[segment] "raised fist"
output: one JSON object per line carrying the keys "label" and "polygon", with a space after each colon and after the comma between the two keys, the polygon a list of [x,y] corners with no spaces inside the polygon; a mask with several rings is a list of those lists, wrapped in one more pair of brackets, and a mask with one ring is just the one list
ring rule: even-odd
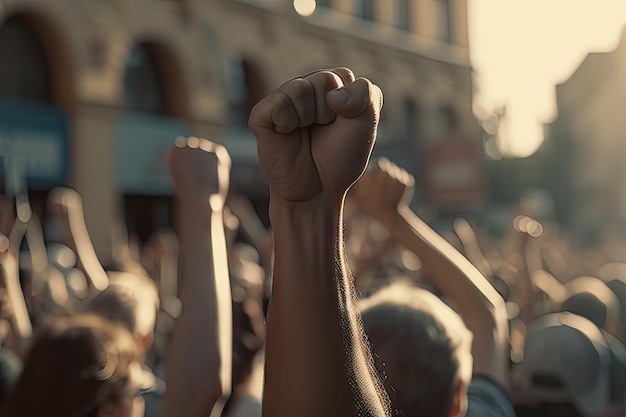
{"label": "raised fist", "polygon": [[231,161],[229,154],[223,146],[207,140],[194,137],[185,138],[180,136],[176,141],[167,158],[168,165],[176,193],[181,198],[209,198],[212,208],[216,210],[222,210],[228,192]]}
{"label": "raised fist", "polygon": [[361,175],[367,165],[375,139],[382,103],[382,91],[365,78],[356,79],[351,71],[345,67],[332,70],[320,70],[303,77],[288,81],[258,103],[252,111],[249,121],[249,128],[257,137],[259,160],[268,177],[273,196],[292,202],[302,202],[310,200],[323,193],[342,199],[347,190]]}
{"label": "raised fist", "polygon": [[378,220],[383,220],[390,215],[397,213],[398,208],[402,205],[408,205],[412,197],[415,182],[413,176],[406,171],[385,158],[380,158],[375,163],[371,164],[369,168],[357,182],[348,194],[348,198],[358,206],[362,211]]}

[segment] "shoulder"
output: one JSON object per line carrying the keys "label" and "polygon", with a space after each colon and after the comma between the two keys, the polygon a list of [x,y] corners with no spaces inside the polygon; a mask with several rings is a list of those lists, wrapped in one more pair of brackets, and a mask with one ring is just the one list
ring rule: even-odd
{"label": "shoulder", "polygon": [[237,400],[228,413],[228,417],[262,417],[262,405],[261,400],[254,396],[246,396]]}
{"label": "shoulder", "polygon": [[511,400],[503,388],[494,378],[484,375],[474,375],[468,388],[468,409],[466,417],[476,417],[480,416],[489,417],[515,417],[515,412],[513,408]]}

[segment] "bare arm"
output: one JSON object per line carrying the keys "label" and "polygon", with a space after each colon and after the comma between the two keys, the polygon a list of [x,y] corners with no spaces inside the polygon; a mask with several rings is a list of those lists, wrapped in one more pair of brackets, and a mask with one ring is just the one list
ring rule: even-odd
{"label": "bare arm", "polygon": [[183,304],[182,312],[176,323],[167,358],[167,388],[164,405],[161,416],[207,417],[213,409],[221,406],[221,400],[230,394],[232,338],[232,318],[230,288],[222,212],[228,187],[230,164],[230,158],[224,148],[206,140],[194,138],[185,139],[179,138],[169,156],[169,165],[178,201],[178,232],[180,248],[180,260],[179,271],[182,282],[181,300]]}
{"label": "bare arm", "polygon": [[474,335],[472,350],[474,361],[474,372],[491,376],[508,389],[510,383],[508,367],[509,354],[507,314],[504,301],[481,273],[461,254],[417,216],[408,206],[406,190],[413,186],[414,180],[408,173],[386,160],[378,162],[377,166],[366,172],[351,194],[364,211],[376,218],[388,228],[393,238],[420,257],[423,267],[432,281],[443,294],[457,306],[466,325]]}
{"label": "bare arm", "polygon": [[457,235],[461,241],[465,252],[465,255],[480,272],[486,277],[489,277],[494,273],[489,262],[482,251],[475,232],[467,220],[463,218],[454,220],[453,227]]}
{"label": "bare arm", "polygon": [[73,250],[77,258],[77,268],[81,269],[84,273],[89,282],[92,291],[97,293],[105,289],[109,284],[109,279],[97,256],[88,232],[84,217],[82,200],[79,194],[74,190],[67,188],[54,188],[48,198],[48,207],[50,213],[61,228],[63,234],[59,240]]}
{"label": "bare arm", "polygon": [[16,219],[8,239],[9,241],[8,249],[5,253],[0,253],[0,268],[9,300],[10,300],[12,312],[10,321],[15,340],[12,340],[12,346],[10,346],[20,353],[32,334],[32,326],[26,304],[23,291],[19,279],[19,251],[20,245],[26,233],[27,225],[18,219]]}
{"label": "bare arm", "polygon": [[241,229],[246,235],[253,245],[259,254],[262,266],[265,272],[263,285],[265,294],[271,293],[272,277],[273,255],[273,242],[272,231],[265,228],[250,201],[243,196],[234,195],[229,198],[228,205],[232,212],[239,220]]}
{"label": "bare arm", "polygon": [[[382,101],[380,90],[365,79],[355,80],[351,71],[343,68],[331,71],[321,71],[289,81],[257,104],[250,117],[250,128],[257,137],[260,161],[269,179],[271,192],[270,212],[275,244],[274,280],[267,327],[266,366],[263,412],[265,417],[374,416],[387,416],[387,398],[373,369],[371,355],[365,342],[354,300],[353,284],[346,274],[342,252],[342,210],[346,190],[362,173],[367,163],[375,137],[375,130]],[[329,92],[340,88],[349,100],[343,104]]]}
{"label": "bare arm", "polygon": [[[520,304],[520,315],[524,322],[528,322],[538,315],[550,311],[550,306],[544,306],[542,301],[553,302],[558,305],[565,300],[566,292],[565,287],[560,283],[548,272],[544,270],[541,254],[541,248],[538,240],[544,231],[541,224],[533,219],[525,216],[517,216],[514,222],[514,230],[520,234],[520,251],[523,255],[523,261],[520,273],[521,287],[524,302]],[[540,310],[536,309],[537,301],[541,301]]]}

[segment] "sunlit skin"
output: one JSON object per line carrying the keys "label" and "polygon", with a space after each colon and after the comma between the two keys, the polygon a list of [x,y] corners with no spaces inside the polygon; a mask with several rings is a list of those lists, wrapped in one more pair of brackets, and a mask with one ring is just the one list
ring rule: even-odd
{"label": "sunlit skin", "polygon": [[[472,350],[474,373],[489,376],[497,380],[507,391],[510,385],[508,366],[509,351],[508,338],[508,319],[504,301],[477,268],[472,264],[450,244],[433,230],[411,210],[408,204],[411,198],[415,181],[405,170],[385,159],[381,159],[372,165],[349,193],[349,197],[366,213],[386,226],[392,238],[420,257],[424,271],[442,294],[456,305],[468,329],[474,334]],[[464,407],[460,403],[457,407],[457,412],[461,412]]]}
{"label": "sunlit skin", "polygon": [[183,307],[168,348],[165,402],[160,417],[176,416],[203,417],[219,410],[230,393],[232,338],[232,310],[223,211],[229,185],[231,161],[227,151],[224,147],[208,140],[194,137],[184,138],[176,138],[175,145],[168,155],[167,161],[174,186],[178,208],[177,231],[179,242],[179,276],[182,286],[180,296]]}
{"label": "sunlit skin", "polygon": [[371,354],[365,344],[354,302],[353,284],[347,277],[343,260],[342,215],[345,193],[365,169],[373,146],[382,103],[382,94],[379,88],[366,79],[358,78],[346,67],[332,70],[322,70],[286,82],[256,105],[250,116],[249,127],[256,137],[260,162],[270,182],[270,218],[274,235],[274,281],[267,325],[267,333],[263,414],[269,417],[365,416],[386,416],[388,400],[371,366]]}

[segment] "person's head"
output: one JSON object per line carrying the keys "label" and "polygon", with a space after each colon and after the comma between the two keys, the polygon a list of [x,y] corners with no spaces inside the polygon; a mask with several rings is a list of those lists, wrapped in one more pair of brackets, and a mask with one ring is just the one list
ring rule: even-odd
{"label": "person's head", "polygon": [[626,278],[620,277],[608,280],[606,284],[613,292],[619,301],[620,305],[620,320],[619,324],[620,330],[618,335],[615,335],[623,342],[621,343],[626,343]]}
{"label": "person's head", "polygon": [[433,417],[463,416],[465,412],[467,401],[467,387],[471,378],[473,360],[471,354],[472,336],[457,313],[430,292],[403,284],[393,284],[361,302],[364,329],[370,340],[374,354],[379,358],[376,365],[385,375],[383,379],[394,408],[406,415],[425,415]]}
{"label": "person's head", "polygon": [[619,301],[615,295],[607,286],[604,282],[597,278],[589,276],[583,276],[574,279],[566,284],[566,289],[568,296],[562,304],[560,310],[571,312],[586,318],[593,322],[598,327],[614,335],[619,334],[620,311]]}
{"label": "person's head", "polygon": [[131,332],[146,352],[151,346],[153,341],[156,317],[159,306],[159,297],[156,285],[149,277],[125,272],[123,273],[110,273],[111,285],[94,297],[86,307],[86,311],[94,313],[106,319],[124,326]]}
{"label": "person's head", "polygon": [[134,417],[143,415],[143,400],[137,396],[143,386],[140,356],[136,343],[127,330],[95,316],[80,316],[53,320],[41,328],[25,358],[22,373],[7,402],[7,414],[16,417],[62,416],[67,417]]}
{"label": "person's head", "polygon": [[615,407],[620,395],[617,388],[612,386],[613,378],[612,370],[614,358],[610,347],[599,328],[588,319],[568,312],[561,312],[540,316],[529,323],[524,350],[524,360],[514,371],[514,400],[519,415],[546,416],[596,417],[609,415]]}

